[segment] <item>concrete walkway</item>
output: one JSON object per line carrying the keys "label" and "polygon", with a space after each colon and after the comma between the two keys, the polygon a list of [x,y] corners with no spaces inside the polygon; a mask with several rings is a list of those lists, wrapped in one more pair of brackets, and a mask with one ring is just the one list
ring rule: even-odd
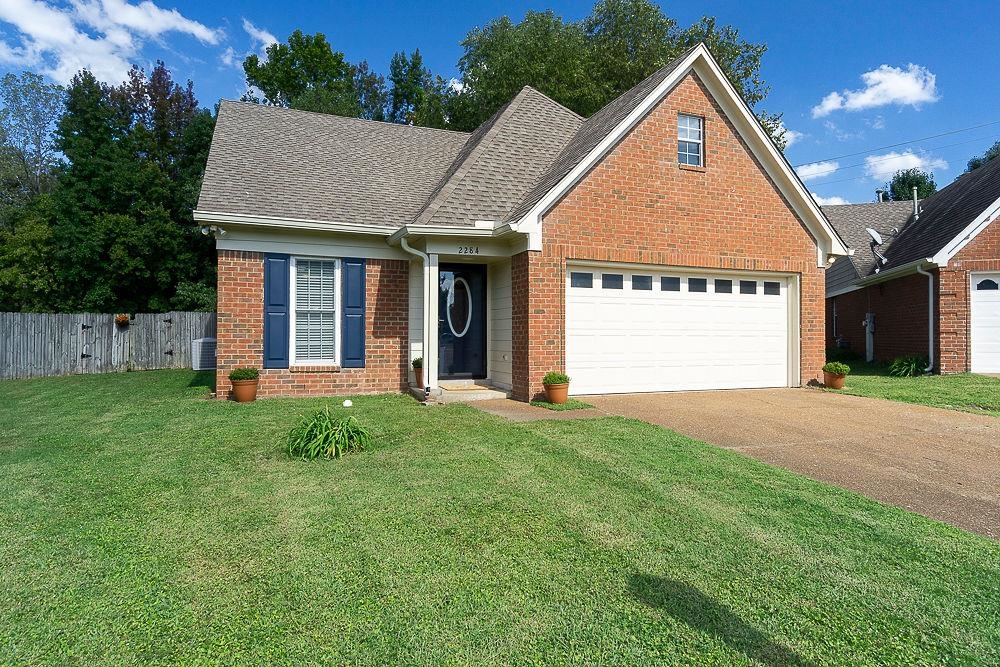
{"label": "concrete walkway", "polygon": [[873,498],[1000,540],[1000,418],[889,401],[836,394],[814,389],[779,389],[594,396],[581,398],[605,413],[637,418],[808,476],[859,492]]}

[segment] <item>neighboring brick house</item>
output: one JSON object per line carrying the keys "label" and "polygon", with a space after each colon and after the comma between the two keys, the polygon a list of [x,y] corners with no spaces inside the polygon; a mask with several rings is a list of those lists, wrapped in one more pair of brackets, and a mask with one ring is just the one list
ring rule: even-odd
{"label": "neighboring brick house", "polygon": [[929,357],[928,369],[943,373],[967,372],[1000,373],[1000,222],[1000,158],[962,176],[932,196],[917,202],[891,202],[823,207],[824,212],[845,241],[856,250],[850,260],[839,260],[827,273],[827,346],[848,347],[872,360],[889,361],[899,356],[915,354]]}
{"label": "neighboring brick house", "polygon": [[703,45],[696,46],[586,120],[528,86],[473,134],[380,123],[231,102],[222,103],[195,218],[216,233],[219,254],[218,377],[222,397],[228,371],[239,365],[263,366],[260,391],[263,396],[398,391],[413,382],[409,360],[422,356],[426,384],[435,393],[457,378],[484,381],[526,401],[540,393],[544,372],[564,369],[572,378],[572,393],[795,386],[817,379],[824,359],[824,269],[848,250]]}

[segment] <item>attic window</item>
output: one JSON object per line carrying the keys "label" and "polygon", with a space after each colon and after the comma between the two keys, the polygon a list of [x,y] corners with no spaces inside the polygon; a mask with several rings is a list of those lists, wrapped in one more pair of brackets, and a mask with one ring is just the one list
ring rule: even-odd
{"label": "attic window", "polygon": [[684,114],[678,114],[678,164],[699,167],[704,166],[703,151],[703,121],[701,117]]}

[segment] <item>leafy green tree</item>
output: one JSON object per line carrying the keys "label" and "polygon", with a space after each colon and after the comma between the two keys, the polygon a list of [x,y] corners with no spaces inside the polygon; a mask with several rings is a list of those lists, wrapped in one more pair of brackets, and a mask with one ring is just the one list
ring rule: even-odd
{"label": "leafy green tree", "polygon": [[382,120],[385,99],[384,80],[378,75],[371,72],[366,62],[354,66],[346,60],[342,52],[334,51],[323,33],[308,35],[297,29],[289,37],[287,43],[275,43],[266,48],[267,59],[263,61],[255,54],[248,56],[243,64],[249,90],[243,97],[245,101],[338,115]]}
{"label": "leafy green tree", "polygon": [[447,100],[449,123],[456,129],[473,130],[528,84],[583,116],[590,115],[698,42],[705,42],[732,83],[766,127],[779,147],[785,146],[779,116],[756,109],[769,92],[760,75],[761,60],[767,46],[742,40],[734,26],[718,26],[716,19],[707,16],[683,31],[650,0],[599,0],[591,14],[580,22],[567,22],[553,12],[528,12],[519,24],[504,16],[470,32],[462,43],[465,52],[459,62],[462,90]]}
{"label": "leafy green tree", "polygon": [[46,83],[40,75],[25,71],[20,76],[8,72],[0,81],[0,171],[3,181],[0,205],[16,206],[24,203],[33,197],[49,191],[54,181],[53,175],[60,162],[54,144],[54,129],[63,106],[64,91],[61,86]]}
{"label": "leafy green tree", "polygon": [[917,187],[917,195],[920,200],[935,193],[937,189],[933,174],[925,172],[916,168],[897,171],[885,188],[891,201],[904,201],[913,199],[913,188]]}
{"label": "leafy green tree", "polygon": [[405,52],[397,52],[391,60],[388,78],[389,84],[386,119],[392,122],[429,127],[443,128],[447,126],[447,100],[450,94],[449,83],[439,76],[434,76],[425,65],[418,49],[408,56]]}
{"label": "leafy green tree", "polygon": [[982,166],[987,162],[999,156],[1000,156],[1000,141],[996,141],[990,148],[986,150],[982,156],[975,156],[970,159],[967,165],[966,173],[970,172]]}
{"label": "leafy green tree", "polygon": [[126,81],[118,87],[106,86],[85,70],[74,78],[67,92],[66,110],[58,125],[58,147],[69,161],[55,192],[54,254],[62,290],[57,305],[61,310],[131,311],[171,309],[178,298],[188,304],[190,289],[178,296],[178,287],[187,283],[210,287],[214,282],[214,252],[210,238],[201,235],[191,216],[203,172],[214,120],[210,112],[199,110],[190,81],[186,87],[176,84],[162,61],[148,75],[134,67]]}
{"label": "leafy green tree", "polygon": [[0,311],[49,312],[55,309],[58,301],[59,283],[55,266],[53,232],[50,221],[53,216],[53,203],[50,195],[44,194],[35,197],[28,203],[16,209],[8,226],[0,231]]}

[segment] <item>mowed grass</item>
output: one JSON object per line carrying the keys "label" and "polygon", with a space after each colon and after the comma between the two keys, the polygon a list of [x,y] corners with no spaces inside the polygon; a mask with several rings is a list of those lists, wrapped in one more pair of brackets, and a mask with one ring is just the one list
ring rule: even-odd
{"label": "mowed grass", "polygon": [[864,364],[860,362],[849,362],[853,372],[847,376],[845,386],[839,393],[891,400],[976,413],[1000,416],[1000,378],[968,373],[948,375],[932,375],[902,378],[889,376],[886,366]]}
{"label": "mowed grass", "polygon": [[168,371],[0,382],[0,663],[106,665],[205,664],[495,665],[580,664],[630,665],[996,664],[1000,662],[1000,548],[997,543],[631,419],[614,418],[514,424],[463,406],[427,408],[403,396],[357,397],[352,411],[381,436],[377,449],[335,461],[304,462],[286,457],[280,439],[299,419],[328,402],[323,399],[258,401],[250,406],[204,400],[204,375]]}

